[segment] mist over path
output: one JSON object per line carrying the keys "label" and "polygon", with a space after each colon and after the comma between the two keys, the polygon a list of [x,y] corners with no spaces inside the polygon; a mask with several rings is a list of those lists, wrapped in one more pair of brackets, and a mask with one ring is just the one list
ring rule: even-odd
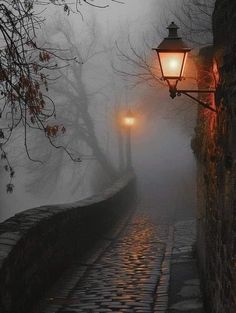
{"label": "mist over path", "polygon": [[172,220],[181,220],[190,219],[195,216],[196,202],[196,172],[194,156],[190,146],[190,138],[179,129],[171,124],[171,120],[167,119],[157,118],[146,125],[142,132],[137,134],[133,133],[133,159],[134,167],[138,182],[138,193],[140,198],[140,202],[144,204],[144,207],[154,211],[159,216],[167,217]]}

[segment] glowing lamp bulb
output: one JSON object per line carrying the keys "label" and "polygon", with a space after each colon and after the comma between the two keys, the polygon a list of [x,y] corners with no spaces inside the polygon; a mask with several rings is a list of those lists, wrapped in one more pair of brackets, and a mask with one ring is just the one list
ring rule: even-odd
{"label": "glowing lamp bulb", "polygon": [[174,70],[175,69],[179,66],[178,61],[175,59],[171,59],[169,63],[169,67]]}
{"label": "glowing lamp bulb", "polygon": [[124,124],[127,126],[133,126],[135,124],[135,120],[134,117],[128,116],[127,115],[124,119]]}

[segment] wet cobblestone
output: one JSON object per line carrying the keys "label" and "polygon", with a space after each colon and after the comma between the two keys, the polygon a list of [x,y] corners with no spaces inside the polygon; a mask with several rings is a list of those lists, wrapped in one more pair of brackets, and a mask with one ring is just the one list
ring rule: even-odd
{"label": "wet cobblestone", "polygon": [[[77,283],[73,277],[73,272],[64,277],[58,286],[51,295],[47,307],[40,311],[40,313],[77,313],[81,312],[88,313],[125,312],[149,313],[154,312],[154,307],[157,295],[157,288],[160,280],[162,281],[161,289],[158,292],[160,299],[160,306],[166,299],[167,295],[166,293],[168,282],[169,269],[162,265],[165,255],[167,255],[167,260],[171,253],[166,250],[169,237],[169,226],[161,221],[153,215],[142,213],[145,211],[137,210],[130,221],[128,225],[119,237],[111,242],[111,244],[93,264],[84,265],[84,273],[80,278],[77,273]],[[74,271],[81,273],[79,265],[75,265]]]}
{"label": "wet cobblestone", "polygon": [[169,228],[169,234],[168,239],[166,243],[166,247],[164,256],[161,268],[161,277],[158,283],[158,285],[156,291],[156,296],[155,296],[153,312],[156,313],[164,313],[167,311],[168,307],[168,302],[169,298],[168,295],[170,279],[170,273],[171,261],[173,244],[174,234],[174,229],[171,225]]}

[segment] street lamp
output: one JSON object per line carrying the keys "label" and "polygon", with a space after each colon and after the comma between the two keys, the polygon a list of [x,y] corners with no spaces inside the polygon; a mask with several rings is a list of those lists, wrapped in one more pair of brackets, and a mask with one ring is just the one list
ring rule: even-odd
{"label": "street lamp", "polygon": [[187,58],[188,54],[191,50],[182,39],[182,38],[178,36],[178,30],[179,28],[173,21],[167,28],[169,31],[168,37],[164,38],[164,40],[160,43],[158,47],[153,49],[157,52],[159,62],[161,70],[162,77],[167,83],[169,87],[170,97],[174,98],[178,95],[184,94],[192,99],[196,101],[201,105],[210,110],[216,112],[210,105],[200,100],[189,94],[190,93],[215,93],[215,90],[212,89],[208,90],[191,90],[193,89],[185,90],[181,90],[177,89],[177,85],[184,77],[184,71]]}
{"label": "street lamp", "polygon": [[128,111],[124,117],[123,122],[127,132],[126,150],[127,156],[127,167],[128,169],[132,168],[132,163],[131,146],[131,129],[135,124],[135,118],[133,114],[129,109]]}

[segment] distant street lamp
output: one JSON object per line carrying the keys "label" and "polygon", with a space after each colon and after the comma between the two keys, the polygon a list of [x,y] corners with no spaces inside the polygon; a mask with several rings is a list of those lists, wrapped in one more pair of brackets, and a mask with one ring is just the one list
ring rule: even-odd
{"label": "distant street lamp", "polygon": [[129,110],[126,114],[123,119],[123,123],[126,129],[127,135],[126,147],[127,161],[127,167],[128,169],[132,168],[132,160],[131,143],[131,129],[135,124],[135,118],[132,112]]}
{"label": "distant street lamp", "polygon": [[187,58],[188,54],[191,50],[182,39],[182,38],[178,36],[178,30],[179,28],[173,21],[167,28],[169,31],[168,37],[164,38],[164,40],[160,43],[158,47],[153,49],[157,52],[159,62],[161,70],[162,78],[168,83],[170,95],[171,98],[175,98],[177,94],[178,95],[184,94],[192,99],[196,101],[201,105],[210,110],[215,111],[210,105],[200,100],[189,94],[190,93],[215,93],[215,90],[211,89],[205,90],[178,90],[177,87],[178,82],[182,80],[184,76],[184,71]]}

